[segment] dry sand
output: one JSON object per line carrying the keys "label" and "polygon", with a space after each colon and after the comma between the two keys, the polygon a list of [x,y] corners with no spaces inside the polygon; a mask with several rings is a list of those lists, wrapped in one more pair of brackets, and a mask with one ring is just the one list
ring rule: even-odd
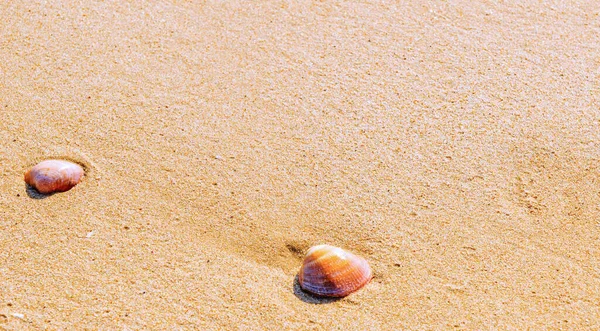
{"label": "dry sand", "polygon": [[[10,1],[0,2],[0,329],[13,330],[394,330],[514,330],[537,329],[596,330],[600,327],[600,70],[600,3],[596,1],[509,1],[498,4],[487,1]],[[305,249],[320,242],[344,247],[369,259],[376,276],[371,283],[357,293],[338,301],[319,300],[301,293],[294,282]],[[53,157],[75,160],[88,167],[85,180],[71,191],[41,199],[27,196],[22,174],[38,161]]]}

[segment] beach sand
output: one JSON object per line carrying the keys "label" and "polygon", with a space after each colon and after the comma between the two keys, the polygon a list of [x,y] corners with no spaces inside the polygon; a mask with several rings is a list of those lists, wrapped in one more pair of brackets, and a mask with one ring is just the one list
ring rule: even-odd
{"label": "beach sand", "polygon": [[[509,1],[496,4],[486,1],[2,1],[0,9],[0,330],[523,330],[530,329],[597,330],[600,326],[600,82],[600,4],[596,1]],[[375,278],[361,290],[341,300],[323,300],[302,293],[295,279],[307,248],[324,243],[342,247],[368,259]],[[50,158],[70,159],[86,166],[85,179],[72,190],[40,199],[27,193],[22,174],[37,162]]]}

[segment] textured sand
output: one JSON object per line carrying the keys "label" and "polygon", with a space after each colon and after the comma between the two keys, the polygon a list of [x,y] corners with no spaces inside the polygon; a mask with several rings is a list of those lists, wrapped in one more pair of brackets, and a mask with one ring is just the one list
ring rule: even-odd
{"label": "textured sand", "polygon": [[[259,1],[0,1],[0,330],[259,330],[447,330],[515,330],[536,329],[597,330],[600,326],[600,8],[598,1],[503,1]],[[304,250],[320,242],[344,247],[369,259],[376,278],[362,290],[340,301],[319,300],[302,294],[294,283]],[[22,174],[37,162],[54,156],[83,163],[87,169],[85,180],[71,191],[41,199],[28,197]]]}

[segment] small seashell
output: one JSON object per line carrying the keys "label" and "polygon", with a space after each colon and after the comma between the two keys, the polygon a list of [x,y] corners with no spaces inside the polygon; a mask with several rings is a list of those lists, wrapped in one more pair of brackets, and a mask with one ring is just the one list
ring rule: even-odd
{"label": "small seashell", "polygon": [[20,313],[12,313],[11,315],[15,317],[20,319],[24,319],[25,317],[25,315]]}
{"label": "small seashell", "polygon": [[365,259],[337,247],[328,245],[319,245],[310,248],[304,260],[298,276],[300,286],[304,290],[320,296],[337,297],[344,297],[351,293],[356,291],[368,283],[372,277],[372,272],[368,263]]}
{"label": "small seashell", "polygon": [[25,173],[24,178],[25,182],[34,188],[39,192],[43,194],[47,194],[57,192],[64,192],[69,190],[73,187],[78,184],[83,176],[84,172],[80,165],[68,161],[60,160],[46,160],[38,164]]}

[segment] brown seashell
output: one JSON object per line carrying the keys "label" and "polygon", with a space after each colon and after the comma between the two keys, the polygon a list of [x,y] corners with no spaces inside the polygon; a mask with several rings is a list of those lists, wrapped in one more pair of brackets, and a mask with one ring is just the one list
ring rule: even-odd
{"label": "brown seashell", "polygon": [[337,247],[328,245],[318,245],[309,249],[303,263],[298,276],[299,283],[302,289],[320,296],[337,297],[343,297],[359,289],[368,283],[372,277],[372,272],[368,263],[365,259]]}
{"label": "brown seashell", "polygon": [[25,182],[34,188],[39,192],[43,194],[47,194],[57,192],[66,192],[79,183],[84,173],[83,168],[78,164],[62,160],[46,160],[38,164],[25,173],[24,178]]}

